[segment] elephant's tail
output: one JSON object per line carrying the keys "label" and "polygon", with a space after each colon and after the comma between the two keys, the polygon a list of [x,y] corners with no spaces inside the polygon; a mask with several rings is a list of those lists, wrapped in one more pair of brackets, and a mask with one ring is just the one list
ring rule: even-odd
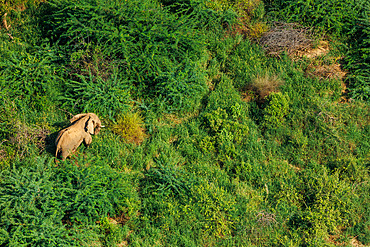
{"label": "elephant's tail", "polygon": [[55,156],[57,159],[59,155],[61,151],[61,150],[57,145],[56,150]]}

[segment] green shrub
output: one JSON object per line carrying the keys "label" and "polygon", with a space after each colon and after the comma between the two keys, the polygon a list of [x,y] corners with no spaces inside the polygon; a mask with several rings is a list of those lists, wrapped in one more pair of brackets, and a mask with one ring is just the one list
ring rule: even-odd
{"label": "green shrub", "polygon": [[207,106],[202,116],[203,126],[208,130],[209,134],[215,138],[214,141],[218,147],[225,146],[225,148],[229,144],[236,143],[240,144],[247,135],[248,133],[248,127],[246,124],[248,109],[246,105],[242,102],[238,93],[232,85],[232,81],[225,77],[223,77],[213,92],[209,95]]}
{"label": "green shrub", "polygon": [[[166,231],[176,231],[176,225],[182,225],[185,237],[190,237],[198,243],[208,238],[225,238],[231,235],[234,228],[235,199],[227,193],[225,189],[213,183],[203,180],[197,178],[180,168],[176,168],[172,165],[167,163],[166,166],[160,166],[156,168],[151,168],[146,175],[145,183],[143,187],[145,211],[151,214],[156,226]],[[193,226],[189,225],[188,222],[193,222]],[[158,200],[152,200],[155,196]],[[189,232],[192,227],[196,228]],[[167,234],[169,239],[171,234]],[[161,240],[167,242],[168,240]]]}
{"label": "green shrub", "polygon": [[103,219],[102,219],[100,223],[100,228],[101,232],[105,235],[102,241],[105,247],[106,246],[116,246],[119,244],[121,244],[128,233],[128,228],[126,227],[121,227],[120,223],[116,221],[113,219],[107,217]]}
{"label": "green shrub", "polygon": [[49,161],[45,168],[43,164],[44,160],[39,160],[40,163],[35,167],[14,169],[11,171],[3,171],[1,175],[1,190],[0,194],[1,202],[1,228],[5,230],[8,234],[8,238],[5,240],[5,244],[11,246],[18,246],[21,244],[27,244],[35,246],[47,246],[50,244],[56,245],[60,244],[68,246],[76,245],[79,241],[85,239],[89,235],[93,236],[94,232],[87,229],[85,234],[78,235],[73,230],[68,231],[66,226],[63,225],[63,220],[64,214],[69,214],[64,210],[65,205],[63,202],[66,193],[61,193],[60,188],[56,187],[54,182],[53,175],[50,169],[52,166],[52,160]]}
{"label": "green shrub", "polygon": [[64,105],[69,106],[73,112],[95,112],[101,116],[113,119],[118,115],[127,111],[128,111],[131,99],[129,89],[129,83],[123,79],[120,78],[116,71],[110,78],[104,79],[99,76],[95,77],[90,73],[88,78],[82,75],[76,75],[81,80],[77,81],[70,81],[66,83],[68,87],[67,91],[63,97],[60,98],[64,101]]}
{"label": "green shrub", "polygon": [[[203,34],[195,29],[192,19],[172,15],[164,9],[155,1],[132,1],[120,2],[103,0],[94,2],[84,1],[71,2],[67,1],[59,1],[51,2],[52,8],[63,10],[51,12],[44,20],[51,24],[49,36],[68,47],[71,55],[76,54],[77,50],[93,49],[98,45],[105,57],[121,69],[119,74],[120,80],[131,82],[133,86],[133,90],[138,97],[155,98],[162,96],[168,105],[177,110],[181,107],[190,111],[199,103],[199,98],[206,92],[205,79],[206,74],[202,72],[201,65],[203,61],[205,46]],[[191,67],[186,63],[194,61]],[[77,65],[82,63],[75,61]],[[106,9],[111,9],[107,13]]]}
{"label": "green shrub", "polygon": [[165,101],[167,105],[166,107],[166,111],[188,112],[194,111],[199,105],[201,100],[207,91],[206,79],[206,75],[204,71],[201,71],[198,64],[191,65],[190,60],[188,65],[184,68],[177,68],[176,71],[167,73],[161,73],[154,81],[156,94],[162,96],[161,99]]}
{"label": "green shrub", "polygon": [[43,2],[43,0],[11,0],[13,1],[0,0],[0,16],[2,17],[4,13],[8,13],[12,11],[21,11],[25,9],[26,7],[34,5],[37,5]]}
{"label": "green shrub", "polygon": [[235,46],[229,52],[226,60],[226,64],[224,67],[228,76],[232,79],[234,87],[240,91],[243,91],[250,87],[257,78],[267,74],[274,74],[274,69],[270,68],[270,64],[274,63],[263,53],[262,48],[248,40],[246,40]]}
{"label": "green shrub", "polygon": [[163,160],[161,159],[156,161],[160,163],[158,163],[158,168],[153,168],[148,171],[146,175],[147,179],[146,183],[149,185],[145,190],[144,193],[149,189],[148,193],[149,192],[153,193],[160,196],[174,196],[179,197],[186,196],[189,192],[191,187],[197,181],[193,180],[188,180],[187,176],[188,174],[179,168],[173,167],[168,167],[169,165],[165,163],[163,164]]}
{"label": "green shrub", "polygon": [[348,227],[348,218],[351,214],[348,210],[354,198],[351,194],[351,187],[343,181],[341,181],[337,173],[330,174],[325,168],[317,164],[313,164],[311,168],[305,170],[302,175],[302,190],[305,204],[302,219],[309,228],[303,228],[305,232],[306,236],[311,236],[309,241],[315,242],[317,238],[322,240],[327,238],[328,234],[333,234],[339,231],[339,227]]}
{"label": "green shrub", "polygon": [[269,10],[274,11],[270,14],[276,15],[287,22],[297,22],[320,29],[323,31],[337,35],[345,35],[351,32],[352,27],[356,25],[356,21],[363,10],[365,9],[366,1],[359,1],[349,0],[343,1],[337,0],[333,0],[322,2],[318,0],[310,1],[309,2],[302,0],[295,1],[291,0],[287,1],[275,0],[269,0],[268,2]]}
{"label": "green shrub", "polygon": [[11,99],[3,97],[0,93],[0,169],[11,167],[11,162],[15,159],[21,159],[42,153],[47,149],[47,141],[52,128],[46,121],[52,114],[47,114],[44,112],[38,112],[33,109],[28,109],[26,105],[17,106],[15,102]]}
{"label": "green shrub", "polygon": [[236,155],[235,145],[241,144],[244,139],[247,135],[249,129],[247,125],[243,124],[238,121],[240,114],[241,106],[237,104],[231,109],[236,109],[235,113],[229,117],[225,110],[218,108],[217,110],[210,112],[204,114],[204,127],[209,128],[211,137],[208,136],[200,142],[200,146],[204,152],[211,152],[216,149],[222,157],[221,160],[226,160],[230,159]]}
{"label": "green shrub", "polygon": [[13,136],[15,131],[16,115],[17,111],[14,102],[9,102],[9,100],[5,98],[5,94],[1,92],[0,93],[0,137],[0,169],[9,166],[9,162],[15,154],[15,147],[11,147],[8,143]]}
{"label": "green shrub", "polygon": [[159,1],[169,8],[171,12],[182,16],[186,16],[191,19],[193,24],[198,28],[205,28],[209,30],[216,30],[224,27],[225,26],[231,26],[236,23],[237,19],[237,14],[231,9],[229,5],[220,7],[216,1],[202,0],[182,0],[178,1],[170,0],[161,0]]}
{"label": "green shrub", "polygon": [[232,81],[225,76],[224,76],[216,87],[214,91],[209,95],[207,105],[204,111],[200,116],[201,126],[207,133],[208,135],[198,137],[198,147],[207,155],[215,156],[217,162],[228,172],[230,176],[240,175],[240,168],[244,162],[242,156],[243,151],[249,132],[249,126],[250,122],[247,116],[248,114],[248,110],[247,106],[240,98],[240,96],[232,85]]}
{"label": "green shrub", "polygon": [[35,160],[29,159],[10,170],[1,172],[0,207],[0,227],[8,232],[9,236],[5,243],[18,247],[20,243],[37,246],[43,246],[58,245],[73,246],[82,244],[97,238],[97,228],[94,224],[98,220],[109,215],[113,216],[124,213],[129,218],[134,216],[138,206],[138,198],[124,174],[116,172],[105,165],[83,164],[79,167],[67,161],[54,168],[54,158],[47,160],[46,156]]}
{"label": "green shrub", "polygon": [[359,23],[355,26],[353,28],[352,32],[355,33],[351,36],[356,37],[356,40],[351,39],[352,42],[349,45],[349,50],[344,60],[346,64],[345,68],[349,70],[351,74],[348,76],[347,81],[349,84],[351,89],[350,92],[351,97],[365,100],[369,102],[370,96],[370,44],[370,3],[365,3],[364,11],[360,13]]}
{"label": "green shrub", "polygon": [[346,232],[352,236],[357,236],[357,238],[362,244],[366,245],[370,245],[370,231],[369,227],[370,225],[369,218],[370,202],[369,204],[370,197],[367,192],[370,188],[370,184],[363,182],[354,184],[355,190],[354,189],[355,194],[353,197],[350,208],[348,210],[348,217],[351,226],[346,229]]}
{"label": "green shrub", "polygon": [[251,39],[258,39],[262,34],[268,30],[267,26],[263,19],[265,14],[264,5],[262,1],[258,0],[216,0],[212,1],[207,1],[206,6],[218,12],[230,11],[230,8],[234,10],[238,16],[238,20],[232,27],[233,32],[247,37]]}
{"label": "green shrub", "polygon": [[23,52],[25,53],[19,53],[15,50],[7,51],[0,49],[0,54],[4,57],[0,61],[0,86],[12,100],[13,98],[17,105],[29,108],[30,107],[39,111],[49,111],[55,104],[60,92],[60,85],[63,80],[60,76],[58,76],[59,69],[55,66],[56,56],[53,52],[49,52],[41,48],[40,51],[33,53]]}
{"label": "green shrub", "polygon": [[263,110],[263,126],[273,129],[283,125],[285,120],[285,116],[289,113],[289,97],[279,92],[275,93],[273,91],[267,98],[267,102]]}

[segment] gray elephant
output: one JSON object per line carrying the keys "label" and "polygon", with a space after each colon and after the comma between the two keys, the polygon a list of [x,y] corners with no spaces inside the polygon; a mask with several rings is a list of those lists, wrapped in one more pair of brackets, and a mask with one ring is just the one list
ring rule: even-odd
{"label": "gray elephant", "polygon": [[96,114],[92,113],[86,113],[82,114],[79,114],[70,119],[70,126],[60,131],[55,141],[56,148],[56,152],[55,157],[60,157],[64,160],[81,145],[82,141],[87,146],[91,145],[92,139],[91,134],[98,134],[102,126],[100,120]]}

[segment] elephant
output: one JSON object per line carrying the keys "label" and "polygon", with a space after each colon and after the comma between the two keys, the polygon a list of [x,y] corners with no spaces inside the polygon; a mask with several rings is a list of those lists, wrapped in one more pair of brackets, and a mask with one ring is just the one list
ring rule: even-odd
{"label": "elephant", "polygon": [[55,157],[57,158],[59,156],[64,160],[81,145],[82,141],[87,147],[91,144],[92,140],[91,134],[98,134],[103,126],[102,127],[101,122],[97,115],[93,113],[84,113],[76,115],[70,120],[71,125],[67,128],[63,129],[59,132],[55,141],[56,149]]}

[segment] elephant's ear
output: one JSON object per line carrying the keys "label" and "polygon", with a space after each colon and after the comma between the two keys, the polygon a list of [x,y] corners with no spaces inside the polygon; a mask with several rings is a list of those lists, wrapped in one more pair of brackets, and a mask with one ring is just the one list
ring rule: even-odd
{"label": "elephant's ear", "polygon": [[94,123],[92,119],[90,118],[92,117],[89,117],[85,124],[85,131],[91,134],[94,134]]}
{"label": "elephant's ear", "polygon": [[74,116],[74,117],[70,119],[70,123],[74,123],[75,122],[83,117],[84,117],[88,114],[84,113],[82,114],[78,114]]}

